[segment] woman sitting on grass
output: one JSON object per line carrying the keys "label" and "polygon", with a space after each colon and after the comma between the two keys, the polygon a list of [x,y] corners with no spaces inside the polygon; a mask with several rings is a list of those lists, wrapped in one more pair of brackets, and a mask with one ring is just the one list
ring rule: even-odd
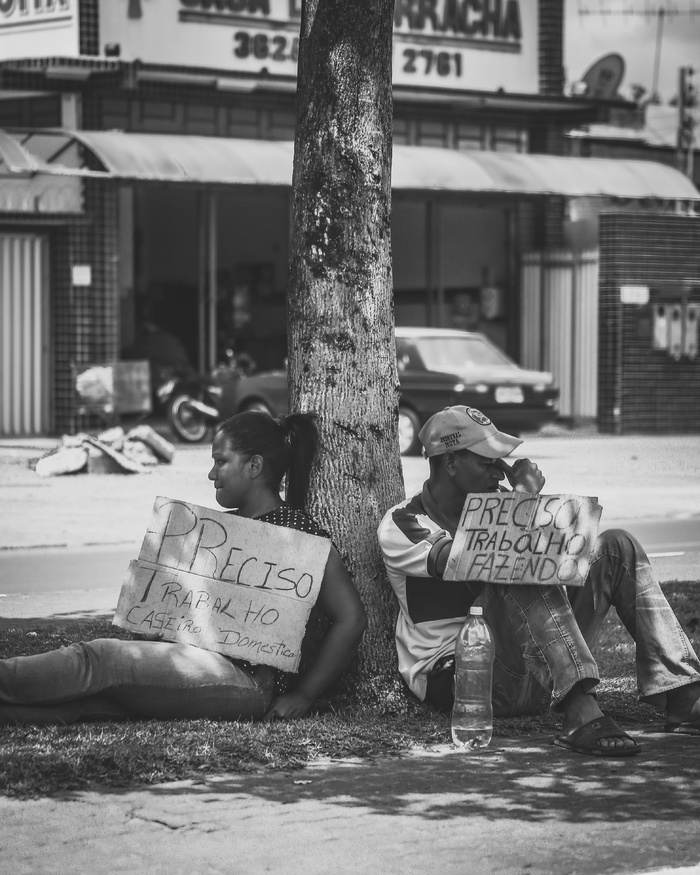
{"label": "woman sitting on grass", "polygon": [[[43,654],[0,660],[0,723],[53,724],[87,720],[143,718],[288,719],[305,716],[319,695],[329,686],[354,656],[367,623],[363,606],[335,547],[331,547],[316,605],[331,622],[317,653],[293,691],[275,694],[275,670],[263,665],[253,665],[187,644],[150,640],[101,639],[75,644]],[[327,533],[303,512],[311,468],[318,448],[319,438],[314,414],[297,413],[275,420],[264,412],[246,412],[230,418],[219,427],[212,444],[213,466],[208,476],[215,486],[217,503],[241,516],[326,537]],[[280,486],[287,474],[286,502],[280,496]]]}

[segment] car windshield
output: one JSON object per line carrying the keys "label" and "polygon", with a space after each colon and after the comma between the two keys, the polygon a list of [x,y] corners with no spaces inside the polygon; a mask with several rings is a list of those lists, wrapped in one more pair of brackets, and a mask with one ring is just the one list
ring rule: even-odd
{"label": "car windshield", "polygon": [[459,372],[478,367],[517,367],[513,361],[486,338],[476,337],[419,337],[415,338],[397,340],[397,353],[400,370],[424,368],[428,370],[442,372]]}

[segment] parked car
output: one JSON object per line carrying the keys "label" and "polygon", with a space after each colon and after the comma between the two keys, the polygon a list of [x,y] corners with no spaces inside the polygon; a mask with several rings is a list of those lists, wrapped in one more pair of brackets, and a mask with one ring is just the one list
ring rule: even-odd
{"label": "parked car", "polygon": [[[399,438],[401,454],[408,455],[419,450],[418,431],[431,415],[447,406],[462,404],[478,408],[506,432],[536,431],[557,417],[557,401],[559,394],[551,373],[522,369],[482,333],[430,328],[396,328],[397,363],[401,390],[399,413]],[[288,411],[287,374],[285,370],[275,370],[254,375],[224,388],[219,410],[222,418],[244,410],[259,409],[278,415]]]}

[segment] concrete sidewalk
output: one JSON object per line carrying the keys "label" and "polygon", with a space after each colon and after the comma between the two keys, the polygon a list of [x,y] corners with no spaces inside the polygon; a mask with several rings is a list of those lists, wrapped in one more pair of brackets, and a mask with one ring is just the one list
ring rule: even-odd
{"label": "concrete sidewalk", "polygon": [[[393,760],[317,762],[300,771],[229,774],[120,792],[97,788],[46,799],[21,801],[0,797],[0,871],[14,875],[147,872],[151,875],[246,873],[419,875],[435,871],[465,875],[626,875],[651,871],[690,875],[700,874],[700,792],[700,738],[673,736],[647,726],[631,733],[645,745],[641,755],[630,759],[582,757],[552,746],[548,736],[496,739],[484,753],[466,754],[446,743]],[[177,447],[174,462],[147,475],[85,475],[39,480],[29,464],[57,442],[12,443],[0,441],[0,499],[3,509],[0,548],[18,556],[48,548],[78,555],[95,544],[123,545],[137,550],[156,494],[163,494],[213,506],[213,495],[208,481],[209,447]],[[522,454],[537,460],[548,479],[546,491],[599,495],[606,527],[620,520],[700,515],[700,456],[697,438],[610,438],[562,433],[528,439]],[[85,591],[33,594],[15,605],[17,613],[5,623],[17,626],[109,615],[115,591],[96,588]],[[405,459],[406,491],[415,491],[427,473],[422,459]],[[655,565],[662,579],[700,579],[695,559],[689,567]],[[0,615],[10,605],[7,598],[0,600]]]}
{"label": "concrete sidewalk", "polygon": [[450,745],[374,762],[318,762],[300,771],[222,775],[121,792],[98,789],[34,801],[0,800],[3,833],[1,870],[13,875],[146,872],[150,875],[193,875],[280,873],[287,875],[378,875],[424,875],[435,872],[459,875],[596,875],[667,870],[679,875],[700,873],[700,795],[697,791],[699,740],[651,733],[634,733],[645,749],[632,760],[605,760],[568,754],[542,737],[494,741],[491,748],[475,755],[458,752]]}

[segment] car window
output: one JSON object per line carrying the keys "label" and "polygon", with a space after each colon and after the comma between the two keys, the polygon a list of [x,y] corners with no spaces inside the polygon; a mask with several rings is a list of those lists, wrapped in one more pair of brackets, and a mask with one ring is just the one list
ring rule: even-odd
{"label": "car window", "polygon": [[408,370],[425,370],[425,365],[416,347],[414,342],[397,338],[396,342],[397,364],[399,373]]}
{"label": "car window", "polygon": [[491,366],[516,368],[517,366],[510,358],[487,339],[478,337],[452,337],[418,338],[414,341],[417,353],[428,370],[443,372],[458,372],[478,367]]}

